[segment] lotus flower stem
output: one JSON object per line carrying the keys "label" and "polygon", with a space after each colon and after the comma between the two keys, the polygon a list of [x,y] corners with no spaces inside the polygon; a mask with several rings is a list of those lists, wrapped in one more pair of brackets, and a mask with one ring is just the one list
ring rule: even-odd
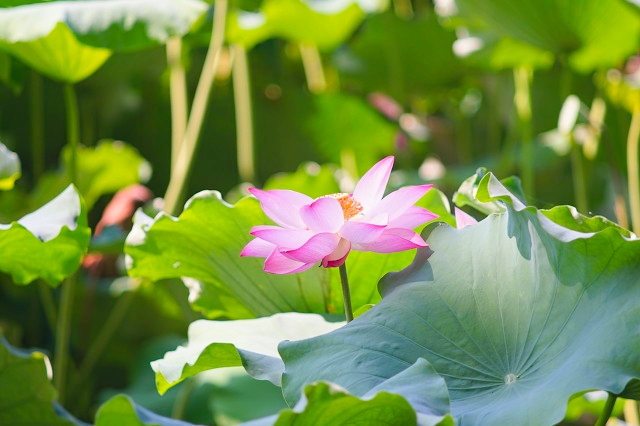
{"label": "lotus flower stem", "polygon": [[612,413],[617,397],[615,394],[609,393],[603,409],[597,421],[594,426],[605,426]]}
{"label": "lotus flower stem", "polygon": [[632,229],[635,234],[640,233],[640,170],[638,157],[639,153],[640,123],[640,109],[635,109],[633,113],[628,135],[627,146],[627,159],[628,181],[629,199],[631,214]]}
{"label": "lotus flower stem", "polygon": [[223,46],[227,5],[227,0],[219,0],[215,2],[212,36],[196,90],[191,110],[186,127],[184,137],[179,150],[172,165],[171,176],[164,198],[165,202],[164,210],[170,214],[177,214],[183,192],[192,163],[207,107],[213,81],[217,71]]}
{"label": "lotus flower stem", "polygon": [[343,263],[339,268],[340,276],[342,287],[345,315],[346,321],[349,322],[353,320],[353,311],[351,301],[350,291],[347,272],[346,263]]}

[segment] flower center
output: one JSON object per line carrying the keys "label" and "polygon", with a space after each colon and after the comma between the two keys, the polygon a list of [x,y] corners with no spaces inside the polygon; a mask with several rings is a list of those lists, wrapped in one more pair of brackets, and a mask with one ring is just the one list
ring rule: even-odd
{"label": "flower center", "polygon": [[344,193],[338,193],[334,194],[325,195],[324,197],[330,197],[336,199],[339,203],[342,208],[345,221],[350,219],[362,212],[363,208],[361,204],[356,200],[354,199],[352,194]]}

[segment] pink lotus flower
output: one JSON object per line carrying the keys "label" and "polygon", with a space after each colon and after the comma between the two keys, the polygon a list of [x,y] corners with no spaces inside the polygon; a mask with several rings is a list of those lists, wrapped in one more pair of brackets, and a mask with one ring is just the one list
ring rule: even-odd
{"label": "pink lotus flower", "polygon": [[350,250],[389,253],[427,246],[426,242],[412,229],[437,217],[432,212],[414,205],[433,185],[421,185],[404,187],[383,197],[395,158],[390,156],[380,161],[369,170],[356,185],[353,194],[339,193],[313,199],[303,194],[288,190],[261,190],[254,188],[248,189],[260,202],[264,211],[278,226],[254,226],[250,232],[256,238],[247,244],[241,252],[241,256],[265,257],[264,270],[269,273],[282,274],[301,272],[319,263],[325,267],[337,267],[343,265]]}

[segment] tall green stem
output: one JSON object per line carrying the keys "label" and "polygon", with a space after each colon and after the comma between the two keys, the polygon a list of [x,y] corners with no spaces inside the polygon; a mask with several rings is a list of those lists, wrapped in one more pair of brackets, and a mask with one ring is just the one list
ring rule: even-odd
{"label": "tall green stem", "polygon": [[67,370],[69,362],[69,346],[74,294],[77,277],[74,273],[64,281],[62,285],[62,292],[55,338],[54,369],[54,385],[57,390],[58,396],[58,401],[63,405],[65,401],[66,393]]}
{"label": "tall green stem", "polygon": [[74,87],[72,83],[66,83],[64,87],[64,96],[66,109],[67,139],[67,146],[69,151],[68,174],[70,182],[76,185],[77,179],[77,151],[79,143],[79,115],[77,99]]}
{"label": "tall green stem", "polygon": [[633,111],[627,142],[627,166],[628,180],[629,200],[630,204],[632,229],[635,234],[640,233],[640,182],[639,161],[638,157],[639,151],[640,127],[640,108]]}
{"label": "tall green stem", "polygon": [[57,320],[57,316],[55,304],[51,289],[45,282],[39,281],[37,285],[46,318],[52,332],[56,332],[55,331]]}
{"label": "tall green stem", "polygon": [[196,381],[192,378],[186,380],[186,383],[184,383],[176,399],[170,416],[174,419],[182,419],[185,414],[189,400],[189,398],[192,394],[196,386]]}
{"label": "tall green stem", "polygon": [[35,184],[44,171],[45,165],[44,134],[43,77],[38,73],[32,70],[30,81],[29,101],[30,115],[31,120],[30,125],[30,132],[33,174],[33,180]]}
{"label": "tall green stem", "polygon": [[528,197],[535,197],[534,174],[533,160],[534,156],[533,150],[531,113],[532,109],[531,98],[531,89],[532,71],[526,67],[514,68],[514,76],[515,90],[514,101],[517,111],[521,142],[522,142],[521,148],[520,165],[524,190]]}
{"label": "tall green stem", "polygon": [[79,370],[72,390],[76,390],[79,386],[83,385],[85,381],[89,376],[96,363],[108,345],[111,339],[122,323],[130,306],[136,295],[135,288],[121,295],[116,301],[114,306],[97,336],[93,341],[87,353]]}
{"label": "tall green stem", "polygon": [[[77,278],[75,274],[66,279],[61,286],[61,298],[55,336],[54,383],[58,393],[58,400],[63,404],[65,396],[67,369],[69,362],[69,346],[75,287]],[[79,143],[79,117],[77,100],[73,84],[67,83],[64,87],[64,96],[66,108],[67,140],[67,147],[69,151],[68,170],[69,179],[73,185],[77,183],[77,151]]]}
{"label": "tall green stem", "polygon": [[193,160],[194,155],[199,138],[212,86],[218,66],[224,41],[225,24],[227,5],[227,0],[217,0],[215,4],[212,35],[211,39],[195,94],[191,111],[187,124],[184,137],[172,168],[169,184],[164,198],[165,202],[164,210],[170,214],[177,214],[184,189]]}
{"label": "tall green stem", "polygon": [[254,152],[252,108],[248,63],[246,50],[241,46],[236,44],[232,46],[233,56],[233,65],[232,69],[233,77],[234,97],[236,121],[237,145],[237,159],[239,175],[241,180],[247,182],[253,181],[255,177]]}
{"label": "tall green stem", "polygon": [[170,76],[170,102],[171,106],[172,148],[172,158],[171,165],[174,166],[181,145],[186,131],[188,110],[187,93],[185,70],[182,61],[182,40],[179,36],[168,40],[166,46],[167,63]]}
{"label": "tall green stem", "polygon": [[302,62],[309,91],[313,93],[321,93],[325,91],[327,86],[324,70],[321,57],[317,47],[314,43],[300,43],[299,46]]}
{"label": "tall green stem", "polygon": [[349,322],[353,320],[353,310],[351,300],[347,271],[345,262],[339,268],[340,276],[342,287],[345,315],[346,321]]}
{"label": "tall green stem", "polygon": [[617,397],[615,394],[609,393],[602,412],[600,416],[594,426],[605,426],[612,413]]}

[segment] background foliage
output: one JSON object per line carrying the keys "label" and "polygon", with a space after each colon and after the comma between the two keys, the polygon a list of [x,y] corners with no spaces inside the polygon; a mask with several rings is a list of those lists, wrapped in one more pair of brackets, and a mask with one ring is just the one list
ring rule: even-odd
{"label": "background foliage", "polygon": [[[570,204],[587,216],[602,215],[622,226],[615,232],[640,231],[640,197],[638,155],[640,121],[640,9],[634,1],[616,0],[477,0],[307,1],[300,0],[132,1],[90,2],[0,0],[0,143],[0,192],[0,330],[5,340],[0,348],[0,372],[21,368],[41,393],[19,388],[32,396],[29,407],[55,406],[44,414],[60,424],[81,421],[109,424],[171,423],[170,417],[196,423],[229,425],[273,414],[287,407],[279,389],[269,382],[256,381],[240,369],[220,369],[198,374],[158,396],[150,363],[185,341],[189,324],[198,319],[239,320],[292,311],[323,314],[330,322],[340,318],[342,298],[336,270],[314,270],[298,276],[265,276],[259,261],[246,263],[236,255],[249,239],[248,228],[265,220],[255,199],[243,199],[247,185],[298,190],[313,197],[342,191],[384,155],[397,157],[390,187],[427,182],[437,185],[420,203],[454,226],[448,199],[478,218],[501,208],[494,200],[477,201],[478,183],[487,169],[500,179],[516,174],[522,181],[503,181],[513,194],[573,231],[594,232],[606,227],[597,219],[576,225],[572,211],[552,206]],[[412,419],[415,414],[405,400],[390,392],[369,399],[323,383],[305,388],[301,384],[294,389],[312,398],[309,411],[289,410],[278,421],[285,424],[311,419],[322,410],[362,413],[384,406],[393,407],[392,419]],[[349,257],[354,307],[366,307],[381,301],[376,286],[382,275],[409,265],[413,252],[383,256],[356,252]],[[575,394],[563,422],[590,425],[603,403]],[[245,365],[249,362],[236,352],[215,346],[212,364]],[[133,184],[144,184],[154,196],[139,188],[118,204],[114,193]],[[54,360],[54,387],[48,385],[44,353]],[[430,367],[418,363],[410,367],[434,380]],[[435,410],[439,422],[453,422],[445,410]],[[54,217],[43,230],[32,218]],[[28,353],[14,348],[39,348]]]}

